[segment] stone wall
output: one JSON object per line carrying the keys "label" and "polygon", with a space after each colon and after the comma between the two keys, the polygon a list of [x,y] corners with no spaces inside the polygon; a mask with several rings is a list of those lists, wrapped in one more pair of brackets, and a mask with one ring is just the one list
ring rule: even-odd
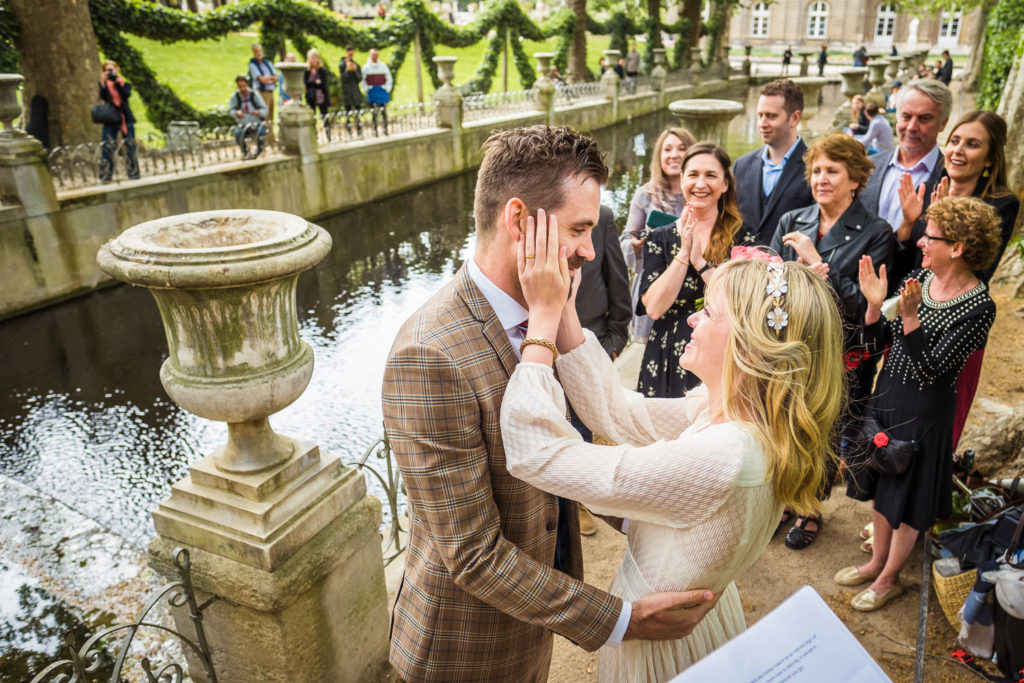
{"label": "stone wall", "polygon": [[[549,115],[541,111],[465,124],[457,129],[430,129],[359,142],[307,156],[282,156],[219,165],[183,174],[144,178],[137,181],[65,191],[57,194],[58,210],[35,212],[26,206],[0,206],[0,272],[4,273],[4,286],[0,291],[0,319],[112,283],[95,265],[95,255],[101,245],[135,224],[165,216],[205,210],[236,208],[269,209],[297,214],[311,220],[471,170],[478,166],[480,146],[493,129],[545,123]],[[664,108],[670,100],[712,94],[727,87],[726,81],[709,81],[701,85],[666,87],[663,91],[617,97],[612,101],[593,101],[553,110],[551,121],[593,131]]]}

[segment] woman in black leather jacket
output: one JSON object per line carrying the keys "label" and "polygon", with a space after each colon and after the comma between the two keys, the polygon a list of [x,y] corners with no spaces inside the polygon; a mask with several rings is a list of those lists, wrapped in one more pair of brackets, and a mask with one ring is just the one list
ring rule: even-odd
{"label": "woman in black leather jacket", "polygon": [[[847,134],[835,133],[816,139],[805,152],[806,177],[816,204],[789,212],[780,219],[770,246],[785,260],[806,263],[828,281],[838,296],[846,330],[844,346],[850,401],[843,424],[841,452],[848,464],[858,456],[850,449],[869,391],[878,359],[869,357],[858,334],[867,305],[857,280],[861,256],[869,255],[874,263],[891,270],[897,246],[892,230],[886,221],[867,211],[856,197],[865,186],[873,168],[862,145]],[[821,517],[801,518],[786,536],[786,546],[795,549],[805,548],[813,542],[822,524]],[[827,495],[831,487],[831,475],[823,488],[823,495]]]}

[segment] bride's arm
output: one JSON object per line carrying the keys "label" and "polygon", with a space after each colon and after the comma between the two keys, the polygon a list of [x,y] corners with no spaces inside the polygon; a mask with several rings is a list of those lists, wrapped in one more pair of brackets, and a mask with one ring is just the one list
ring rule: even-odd
{"label": "bride's arm", "polygon": [[559,356],[556,365],[559,380],[574,411],[593,432],[619,444],[645,445],[659,439],[676,439],[708,404],[703,387],[694,390],[687,397],[679,399],[658,399],[646,398],[623,387],[617,369],[591,331],[584,330],[586,341],[569,352]]}
{"label": "bride's arm", "polygon": [[507,466],[511,474],[546,491],[582,502],[598,513],[685,528],[707,519],[725,501],[738,475],[744,450],[752,446],[752,440],[732,425],[717,425],[672,441],[657,441],[645,446],[624,445],[608,446],[586,444],[565,418],[564,397],[550,367],[536,363],[521,363],[512,375],[503,398],[501,417],[502,434]]}

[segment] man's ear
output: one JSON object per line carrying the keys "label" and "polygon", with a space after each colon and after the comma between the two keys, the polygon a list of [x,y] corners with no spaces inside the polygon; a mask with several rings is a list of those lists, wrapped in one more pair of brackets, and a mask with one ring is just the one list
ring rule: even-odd
{"label": "man's ear", "polygon": [[502,224],[500,227],[506,231],[513,243],[518,242],[520,234],[525,234],[526,224],[526,219],[528,215],[527,208],[520,198],[512,197],[505,204],[502,216]]}

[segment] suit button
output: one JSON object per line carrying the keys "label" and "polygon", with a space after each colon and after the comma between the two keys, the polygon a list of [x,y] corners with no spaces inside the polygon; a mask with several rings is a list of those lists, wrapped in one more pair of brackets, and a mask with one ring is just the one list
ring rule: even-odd
{"label": "suit button", "polygon": [[555,521],[551,521],[547,522],[546,527],[547,531],[552,532],[557,530],[557,522]]}

